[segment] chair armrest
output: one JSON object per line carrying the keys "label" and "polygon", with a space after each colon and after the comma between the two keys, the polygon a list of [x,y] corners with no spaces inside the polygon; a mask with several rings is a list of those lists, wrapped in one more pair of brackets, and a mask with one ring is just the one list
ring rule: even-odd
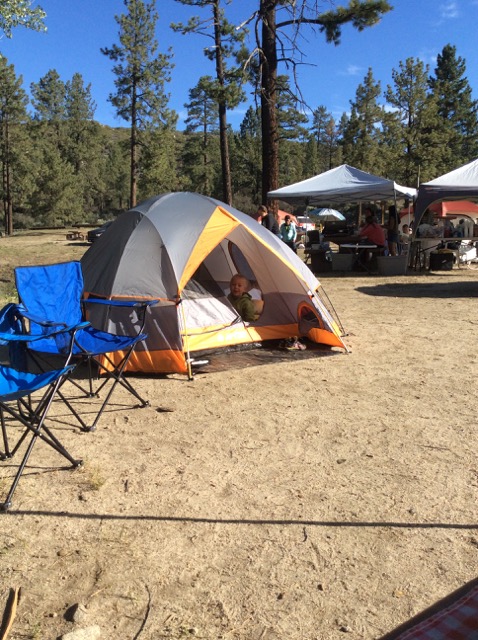
{"label": "chair armrest", "polygon": [[89,298],[87,299],[82,299],[82,304],[87,304],[91,303],[96,304],[100,304],[108,306],[128,307],[132,307],[145,308],[157,304],[158,300],[112,300],[93,298]]}
{"label": "chair armrest", "polygon": [[[66,325],[66,323],[61,322],[57,322],[40,317],[30,313],[23,305],[15,305],[19,316],[27,319],[41,326],[51,330],[50,332],[42,334],[38,337],[45,338],[53,336],[59,333],[77,331],[90,326],[90,322],[86,321],[83,321],[74,325]],[[30,342],[34,336],[29,335]]]}
{"label": "chair armrest", "polygon": [[11,342],[33,342],[53,337],[63,333],[68,333],[75,332],[81,329],[84,329],[91,324],[88,322],[82,322],[82,323],[68,327],[65,325],[42,334],[22,334],[14,332],[10,333],[0,332],[0,341]]}
{"label": "chair armrest", "polygon": [[20,316],[29,320],[37,324],[47,328],[52,327],[59,327],[63,328],[66,327],[65,323],[57,322],[48,320],[42,317],[37,316],[29,312],[21,305],[17,305],[17,310]]}
{"label": "chair armrest", "polygon": [[114,307],[133,308],[138,310],[137,315],[141,326],[139,329],[138,334],[142,334],[146,321],[146,312],[148,308],[158,303],[158,299],[150,300],[112,300],[93,298],[88,298],[81,301],[84,309],[89,303],[98,304],[105,306]]}

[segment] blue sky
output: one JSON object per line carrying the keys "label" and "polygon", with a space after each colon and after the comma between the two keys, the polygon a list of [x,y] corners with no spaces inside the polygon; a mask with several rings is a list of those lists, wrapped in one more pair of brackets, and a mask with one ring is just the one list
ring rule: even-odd
{"label": "blue sky", "polygon": [[[337,120],[342,113],[348,111],[358,86],[371,66],[375,79],[381,82],[383,91],[392,81],[392,70],[409,57],[419,58],[434,70],[437,55],[447,43],[456,46],[458,55],[466,60],[467,77],[472,88],[474,98],[478,100],[478,49],[476,45],[476,26],[478,19],[478,0],[390,0],[395,9],[384,16],[379,24],[360,33],[349,26],[344,27],[340,46],[325,44],[324,37],[304,28],[302,47],[307,56],[299,71],[300,85],[305,98],[312,108],[324,104]],[[124,12],[123,0],[38,0],[46,12],[47,33],[36,33],[23,28],[14,29],[12,39],[1,38],[0,52],[23,78],[23,87],[27,90],[51,69],[56,69],[63,81],[70,80],[75,71],[81,73],[86,84],[91,83],[92,95],[97,105],[95,117],[99,122],[112,126],[128,126],[117,118],[107,96],[115,89],[111,61],[99,51],[118,42],[118,26],[113,16]],[[184,105],[189,99],[188,92],[197,82],[201,75],[214,75],[214,65],[201,53],[208,40],[197,35],[181,36],[170,29],[170,22],[186,21],[191,14],[205,15],[193,7],[186,7],[173,0],[156,0],[159,17],[157,28],[159,51],[164,52],[172,46],[174,67],[168,89],[171,107],[180,114],[179,128],[186,115]],[[233,0],[227,9],[229,21],[240,23],[255,10],[258,0]],[[248,105],[242,105],[228,117],[231,124],[237,130]],[[331,4],[323,1],[324,10]]]}

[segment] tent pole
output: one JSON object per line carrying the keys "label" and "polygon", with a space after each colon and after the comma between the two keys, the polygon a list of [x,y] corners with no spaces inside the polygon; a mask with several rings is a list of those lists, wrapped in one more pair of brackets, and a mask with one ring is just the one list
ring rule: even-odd
{"label": "tent pole", "polygon": [[190,354],[189,347],[189,342],[187,332],[186,320],[185,316],[184,307],[180,298],[179,300],[179,304],[181,308],[181,317],[183,328],[184,339],[183,340],[184,350],[186,354],[186,360],[188,376],[189,381],[194,379],[192,372],[192,367]]}

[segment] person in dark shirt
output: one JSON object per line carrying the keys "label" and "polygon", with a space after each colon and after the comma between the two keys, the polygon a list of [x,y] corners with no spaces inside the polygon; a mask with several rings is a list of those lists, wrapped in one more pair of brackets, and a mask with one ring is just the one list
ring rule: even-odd
{"label": "person in dark shirt", "polygon": [[396,207],[393,205],[389,207],[389,217],[387,230],[387,234],[388,248],[391,256],[398,256],[398,249],[400,237],[399,224],[400,226],[400,217]]}
{"label": "person in dark shirt", "polygon": [[267,214],[262,217],[262,225],[264,226],[276,236],[280,237],[280,231],[279,224],[273,212],[268,209]]}

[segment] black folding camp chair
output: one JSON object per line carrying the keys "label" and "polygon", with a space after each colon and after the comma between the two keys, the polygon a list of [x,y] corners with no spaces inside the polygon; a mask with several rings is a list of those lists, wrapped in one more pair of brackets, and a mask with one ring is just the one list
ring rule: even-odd
{"label": "black folding camp chair", "polygon": [[[52,327],[79,325],[85,321],[85,304],[93,303],[111,306],[129,307],[131,314],[131,323],[137,327],[136,335],[119,335],[96,329],[89,325],[76,332],[71,352],[73,360],[78,364],[86,363],[88,370],[88,389],[83,389],[79,383],[77,376],[68,376],[71,381],[88,396],[99,396],[100,392],[110,383],[104,399],[91,425],[87,426],[61,388],[59,394],[74,414],[84,430],[94,430],[118,383],[138,400],[140,407],[148,406],[149,402],[141,397],[124,375],[125,369],[136,346],[147,337],[143,332],[146,309],[157,302],[153,300],[107,300],[92,298],[83,301],[83,277],[80,263],[75,261],[50,265],[22,267],[15,268],[15,278],[24,324],[31,336],[41,336]],[[29,344],[29,352],[37,357],[62,356],[68,349],[68,345],[59,346],[57,341],[45,337]],[[105,377],[95,388],[94,378]]]}
{"label": "black folding camp chair", "polygon": [[[0,509],[4,511],[11,507],[13,495],[37,440],[43,441],[68,460],[73,467],[81,466],[81,460],[74,459],[45,423],[53,401],[63,381],[73,369],[73,365],[67,365],[60,369],[34,373],[17,369],[12,364],[18,365],[24,363],[24,347],[27,341],[36,340],[40,338],[23,335],[17,331],[21,329],[15,309],[15,305],[7,305],[0,313],[0,347],[4,350],[0,367],[0,422],[3,447],[0,451],[0,462],[12,459],[25,442],[26,449],[22,460],[17,470],[10,488],[4,501],[0,503]],[[59,329],[52,329],[44,334],[54,340],[56,336],[73,331],[71,326]],[[10,433],[14,429],[17,434],[12,446]]]}

